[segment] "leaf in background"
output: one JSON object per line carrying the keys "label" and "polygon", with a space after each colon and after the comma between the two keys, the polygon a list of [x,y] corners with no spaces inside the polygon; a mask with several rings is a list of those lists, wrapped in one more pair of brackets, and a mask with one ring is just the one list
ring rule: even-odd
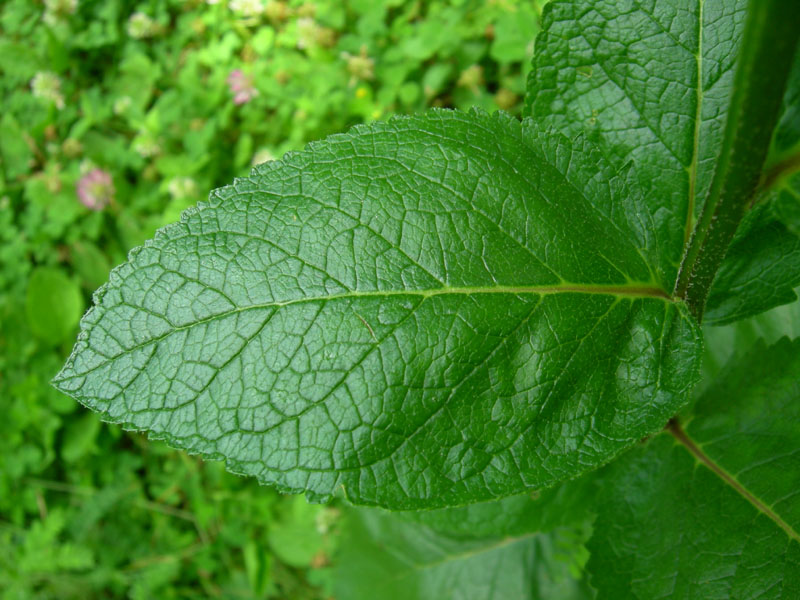
{"label": "leaf in background", "polygon": [[587,134],[602,141],[621,165],[633,160],[640,185],[652,199],[656,239],[662,250],[658,271],[664,281],[675,282],[680,253],[711,182],[712,172],[721,144],[741,30],[745,14],[746,0],[692,0],[681,3],[629,0],[557,0],[545,6],[542,24],[543,32],[537,37],[533,68],[529,76],[525,113],[569,135]]}
{"label": "leaf in background", "polygon": [[800,338],[800,301],[774,308],[761,314],[726,325],[718,326],[706,324],[703,329],[704,354],[701,381],[693,391],[693,395],[699,398],[702,394],[716,379],[720,371],[735,357],[746,353],[759,339],[770,345],[778,341],[781,337]]}
{"label": "leaf in background", "polygon": [[[14,564],[2,566],[8,567],[12,576],[17,574],[27,578],[39,578],[47,574],[78,572],[93,568],[96,564],[96,558],[91,548],[69,542],[61,543],[60,535],[67,525],[65,511],[59,508],[48,513],[46,517],[33,523],[24,539],[24,544]],[[7,573],[4,568],[3,576]]]}
{"label": "leaf in background", "polygon": [[[30,177],[24,184],[24,197],[27,202],[40,208],[43,216],[39,229],[45,232],[54,239],[61,238],[88,210],[77,199],[73,186],[68,184],[73,182],[62,180],[57,171],[49,175]],[[50,188],[47,181],[50,176],[53,181],[61,182],[57,191]]]}
{"label": "leaf in background", "polygon": [[686,428],[660,434],[643,446],[632,450],[608,469],[609,484],[599,508],[594,534],[589,543],[591,581],[602,598],[751,598],[762,597],[790,599],[800,597],[800,462],[800,340],[783,339],[769,348],[760,340],[746,356],[735,358],[700,399]]}
{"label": "leaf in background", "polygon": [[318,505],[309,504],[303,496],[295,496],[285,507],[284,511],[274,522],[270,523],[268,531],[268,540],[271,548],[275,555],[286,564],[298,568],[308,568],[316,556],[325,549],[324,538],[317,525],[317,521],[324,508]]}
{"label": "leaf in background", "polygon": [[513,10],[504,11],[500,14],[494,27],[494,37],[490,50],[490,56],[501,64],[505,64],[517,61],[529,61],[533,42],[539,27],[537,17],[532,4],[522,3]]}
{"label": "leaf in background", "polygon": [[323,499],[342,486],[351,502],[402,508],[445,506],[510,495],[531,487],[545,487],[595,468],[661,426],[686,402],[698,369],[699,331],[682,306],[671,301],[650,267],[664,249],[649,242],[647,201],[623,183],[598,152],[581,140],[574,142],[503,115],[434,111],[426,115],[373,124],[310,146],[308,150],[255,168],[253,175],[221,190],[133,253],[97,294],[73,354],[54,383],[108,419],[212,458],[224,458],[232,471]]}
{"label": "leaf in background", "polygon": [[80,241],[73,244],[70,249],[70,261],[77,274],[79,275],[84,285],[92,289],[96,288],[103,284],[108,278],[110,267],[109,262],[104,253],[93,243],[86,241]]}
{"label": "leaf in background", "polygon": [[795,235],[800,236],[800,173],[785,179],[780,185],[775,188],[773,196],[770,201],[772,205],[772,209],[777,218]]}
{"label": "leaf in background", "polygon": [[129,97],[135,110],[144,112],[148,103],[151,99],[155,84],[161,74],[162,66],[151,60],[146,54],[134,53],[123,59],[119,66],[119,75],[110,84],[112,97],[117,98]]}
{"label": "leaf in background", "polygon": [[34,334],[41,339],[54,344],[61,342],[72,333],[78,323],[84,308],[84,303],[78,285],[59,269],[46,267],[39,267],[32,272],[28,285],[25,308],[27,319]]}
{"label": "leaf in background", "polygon": [[497,523],[511,501],[520,508],[519,517],[527,511],[534,513],[540,508],[539,502],[525,496],[461,508],[447,509],[418,514],[425,517],[420,523],[411,515],[385,512],[379,509],[351,509],[345,517],[340,551],[335,569],[335,597],[351,600],[370,600],[377,597],[389,600],[529,600],[557,598],[561,600],[588,599],[594,596],[586,582],[580,579],[587,555],[584,545],[590,529],[586,522],[544,533],[535,527],[525,528],[513,527],[513,533],[502,524],[494,534],[488,530],[465,535],[469,528],[458,521],[468,509],[471,523]]}
{"label": "leaf in background", "polygon": [[71,421],[65,428],[63,438],[61,445],[61,456],[64,461],[69,464],[76,462],[92,451],[95,446],[95,441],[100,428],[100,422],[94,414],[87,412],[76,419]]}
{"label": "leaf in background", "polygon": [[25,140],[26,133],[20,126],[18,122],[10,112],[6,112],[0,120],[0,127],[4,133],[0,138],[0,157],[4,174],[9,180],[16,178],[23,174],[27,174],[30,169],[30,162],[34,159],[33,151]]}
{"label": "leaf in background", "polygon": [[792,70],[783,102],[783,111],[775,131],[772,152],[772,162],[777,162],[781,159],[798,152],[800,140],[800,48],[795,55]]}
{"label": "leaf in background", "polygon": [[[28,83],[43,66],[43,62],[36,52],[32,52],[30,45],[17,43],[13,42],[8,39],[0,39],[0,72],[6,81],[12,82],[17,85]],[[3,137],[9,134],[6,130]]]}
{"label": "leaf in background", "polygon": [[717,274],[707,301],[703,322],[711,324],[725,324],[757,314],[774,307],[793,302],[798,298],[792,289],[800,283],[800,238],[784,224],[772,201],[765,204],[759,204],[748,213],[738,229],[735,237]]}
{"label": "leaf in background", "polygon": [[423,525],[440,534],[456,539],[476,539],[516,537],[535,531],[550,531],[560,527],[579,525],[592,519],[591,509],[598,485],[592,473],[579,478],[544,490],[525,493],[493,501],[454,507],[421,511],[394,512],[396,518]]}
{"label": "leaf in background", "polygon": [[719,324],[731,322],[795,300],[797,296],[791,289],[800,282],[800,175],[795,173],[800,167],[800,52],[798,52],[783,101],[782,115],[774,133],[773,145],[763,178],[763,189],[755,206],[741,223],[721,268],[716,277],[707,303],[704,321]]}
{"label": "leaf in background", "polygon": [[249,540],[242,550],[245,568],[252,593],[257,598],[261,598],[266,597],[272,586],[271,575],[271,555],[253,541]]}

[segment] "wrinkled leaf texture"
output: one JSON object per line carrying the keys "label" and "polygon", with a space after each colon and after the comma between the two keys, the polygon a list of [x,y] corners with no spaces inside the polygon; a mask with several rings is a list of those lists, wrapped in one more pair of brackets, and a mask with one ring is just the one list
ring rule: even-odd
{"label": "wrinkled leaf texture", "polygon": [[[715,162],[720,150],[747,0],[700,0],[673,2],[626,0],[564,0],[549,4],[543,18],[543,33],[537,38],[534,67],[529,76],[526,113],[568,135],[587,134],[620,162],[635,161],[639,184],[646,194],[659,198],[654,230],[659,243],[667,249],[658,268],[665,280],[674,280],[677,263],[672,262],[673,250],[686,244],[710,186]],[[800,281],[800,238],[787,221],[789,212],[797,213],[797,202],[773,201],[773,193],[766,194],[768,207],[748,216],[737,235],[707,300],[705,321],[723,325],[795,300],[793,289]],[[782,114],[775,136],[773,159],[799,151],[798,100],[800,96],[800,57],[798,53],[784,100]]]}
{"label": "wrinkled leaf texture", "polygon": [[659,429],[687,400],[698,371],[699,329],[681,304],[671,301],[663,264],[677,264],[681,248],[659,240],[660,200],[640,193],[628,168],[620,170],[590,144],[502,114],[435,112],[363,126],[256,169],[251,176],[222,189],[134,252],[96,295],[94,308],[83,319],[81,337],[55,385],[111,420],[204,456],[225,459],[230,470],[323,500],[341,487],[352,502],[405,509],[463,504],[554,484],[599,466],[642,437]]}

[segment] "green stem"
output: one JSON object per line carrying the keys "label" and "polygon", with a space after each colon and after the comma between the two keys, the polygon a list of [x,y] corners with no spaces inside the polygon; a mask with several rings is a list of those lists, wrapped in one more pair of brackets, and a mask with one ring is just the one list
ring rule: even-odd
{"label": "green stem", "polygon": [[800,30],[800,11],[793,0],[750,0],[721,150],[719,154],[713,179],[700,216],[684,254],[674,293],[676,297],[684,299],[693,315],[700,321],[711,285],[727,249],[759,183],[774,128],[778,118]]}

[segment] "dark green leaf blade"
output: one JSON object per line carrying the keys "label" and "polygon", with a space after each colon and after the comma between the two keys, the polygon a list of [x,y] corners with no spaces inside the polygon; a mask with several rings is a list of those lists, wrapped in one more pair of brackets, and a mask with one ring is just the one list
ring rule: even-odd
{"label": "dark green leaf blade", "polygon": [[350,600],[366,600],[378,597],[390,600],[550,600],[573,600],[593,598],[593,592],[581,575],[587,554],[584,544],[588,535],[589,512],[584,510],[583,518],[555,525],[549,531],[537,527],[537,514],[553,501],[563,499],[567,494],[535,500],[528,496],[518,496],[488,503],[419,513],[390,513],[377,509],[349,510],[344,520],[342,544],[335,569],[335,592],[337,597]]}
{"label": "dark green leaf blade", "polygon": [[629,453],[609,468],[609,485],[601,503],[590,547],[589,571],[600,598],[796,598],[800,593],[800,431],[800,340],[783,339],[768,348],[760,341],[745,355],[734,359],[699,400],[693,417],[684,430],[676,427]]}
{"label": "dark green leaf blade", "polygon": [[306,151],[257,168],[251,176],[223,189],[132,254],[128,263],[115,270],[82,323],[83,333],[55,385],[112,420],[194,452],[227,461],[229,469],[287,489],[326,498],[341,486],[353,502],[403,508],[451,505],[514,494],[529,487],[544,487],[594,468],[660,426],[685,403],[698,370],[699,331],[682,306],[672,303],[649,266],[662,249],[648,237],[646,206],[594,149],[503,115],[441,111],[360,128],[309,147]]}
{"label": "dark green leaf blade", "polygon": [[716,158],[720,147],[747,0],[694,0],[682,3],[629,0],[556,0],[545,7],[542,32],[537,39],[533,68],[529,76],[526,113],[568,135],[585,133],[603,142],[621,165],[634,160],[639,184],[647,193],[655,221],[655,235],[663,251],[658,269],[664,280],[674,281],[678,267],[674,257],[679,256],[709,187]]}
{"label": "dark green leaf blade", "polygon": [[[704,324],[703,333],[704,356],[700,382],[693,390],[693,396],[699,399],[705,390],[715,382],[719,373],[734,357],[746,354],[758,340],[762,340],[770,346],[786,335],[792,339],[800,337],[800,303],[796,302],[776,307],[752,317],[722,326]],[[800,288],[794,290],[796,295]]]}
{"label": "dark green leaf blade", "polygon": [[800,48],[795,54],[791,75],[783,101],[783,107],[781,117],[774,133],[772,153],[770,158],[773,165],[781,162],[799,151],[800,139]]}
{"label": "dark green leaf blade", "polygon": [[563,527],[582,525],[593,518],[593,501],[599,488],[595,471],[571,481],[543,490],[538,490],[487,502],[475,503],[461,506],[419,511],[405,511],[392,513],[397,519],[424,526],[441,535],[460,540],[481,540],[524,536],[536,532],[547,532]]}
{"label": "dark green leaf blade", "polygon": [[25,313],[32,331],[39,338],[53,344],[65,341],[73,332],[85,307],[78,285],[60,269],[45,267],[38,267],[33,272],[30,278],[26,296]]}
{"label": "dark green leaf blade", "polygon": [[777,197],[750,210],[741,224],[721,266],[714,280],[707,302],[704,321],[710,324],[722,325],[758,314],[768,309],[795,301],[797,297],[793,289],[800,283],[800,237],[786,226],[779,211],[781,198]]}
{"label": "dark green leaf blade", "polygon": [[794,301],[797,297],[791,288],[800,281],[800,175],[796,174],[800,166],[800,51],[795,56],[792,72],[783,101],[782,114],[773,136],[773,145],[762,179],[762,187],[755,206],[742,222],[713,284],[704,321],[716,324],[724,324],[759,313],[770,308]]}
{"label": "dark green leaf blade", "polygon": [[772,209],[775,215],[786,227],[791,232],[800,237],[800,174],[796,174],[785,179],[773,190],[769,201],[772,205]]}

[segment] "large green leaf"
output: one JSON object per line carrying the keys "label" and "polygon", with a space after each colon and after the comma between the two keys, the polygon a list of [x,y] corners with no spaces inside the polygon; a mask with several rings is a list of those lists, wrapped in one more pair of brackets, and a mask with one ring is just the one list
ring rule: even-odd
{"label": "large green leaf", "polygon": [[794,599],[800,596],[800,410],[800,341],[784,338],[769,348],[760,341],[745,355],[734,359],[701,397],[685,430],[676,425],[623,457],[609,468],[609,484],[600,507],[590,547],[589,568],[600,598],[775,598]]}
{"label": "large green leaf", "polygon": [[403,508],[451,505],[514,494],[530,487],[544,487],[599,466],[642,437],[659,429],[686,401],[698,370],[699,331],[683,306],[672,302],[652,268],[664,250],[649,236],[650,206],[591,146],[501,115],[439,111],[359,128],[257,169],[251,176],[221,190],[132,254],[128,263],[115,270],[82,323],[82,335],[55,385],[118,424],[146,430],[178,447],[227,461],[229,468],[292,491],[306,490],[322,499],[341,487],[353,502]]}
{"label": "large green leaf", "polygon": [[658,269],[663,281],[675,282],[680,254],[709,186],[722,138],[747,0],[556,0],[546,6],[528,85],[526,113],[568,135],[585,133],[603,142],[620,165],[634,160],[640,185],[651,199],[655,235],[662,249]]}
{"label": "large green leaf", "polygon": [[32,331],[38,338],[53,344],[63,342],[74,330],[85,307],[79,286],[59,269],[46,267],[40,267],[33,270],[28,285],[25,302],[25,312]]}
{"label": "large green leaf", "polygon": [[[543,20],[544,32],[537,39],[534,67],[529,76],[526,113],[568,134],[584,133],[604,144],[620,165],[634,160],[639,183],[651,198],[655,220],[654,235],[664,250],[657,269],[663,281],[675,281],[677,263],[670,261],[687,240],[711,182],[715,161],[720,151],[747,0],[693,0],[689,2],[664,2],[632,0],[556,0],[547,7]],[[714,282],[705,318],[717,323],[728,323],[794,300],[792,288],[800,279],[800,240],[780,218],[777,201],[769,212],[749,217]],[[798,144],[798,99],[800,95],[800,59],[795,64],[777,131],[774,154],[786,153]],[[783,209],[797,206],[783,202]]]}
{"label": "large green leaf", "polygon": [[[534,499],[527,495],[510,497],[500,501],[418,513],[390,513],[377,509],[350,510],[344,520],[340,553],[337,557],[334,592],[343,600],[369,600],[376,598],[391,600],[527,600],[544,599],[575,600],[592,598],[593,594],[582,575],[583,566],[588,555],[584,546],[589,530],[586,510],[588,486],[569,484],[565,492]],[[570,494],[585,504],[581,516],[570,510],[565,518],[542,517],[542,511],[555,514],[559,501],[571,502]]]}

